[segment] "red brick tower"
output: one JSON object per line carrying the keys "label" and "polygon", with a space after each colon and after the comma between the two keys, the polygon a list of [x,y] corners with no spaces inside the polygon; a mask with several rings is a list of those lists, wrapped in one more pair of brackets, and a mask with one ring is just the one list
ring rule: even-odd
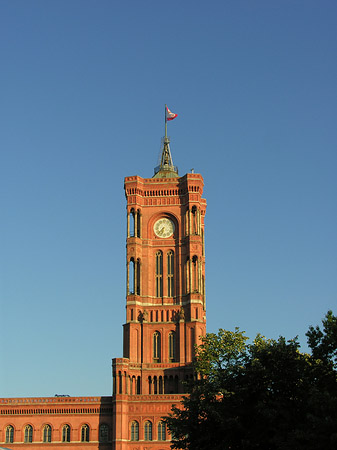
{"label": "red brick tower", "polygon": [[182,381],[193,376],[191,365],[195,345],[201,335],[205,335],[206,329],[205,304],[204,219],[207,202],[202,198],[203,180],[200,174],[191,173],[179,177],[177,168],[173,165],[168,138],[165,133],[160,166],[155,169],[155,176],[146,179],[136,176],[125,178],[125,191],[127,202],[127,275],[126,320],[124,327],[124,341],[123,358],[113,359],[113,381],[114,426],[113,449],[133,449],[170,449],[169,437],[161,418],[169,412],[173,403],[179,403],[184,389]]}

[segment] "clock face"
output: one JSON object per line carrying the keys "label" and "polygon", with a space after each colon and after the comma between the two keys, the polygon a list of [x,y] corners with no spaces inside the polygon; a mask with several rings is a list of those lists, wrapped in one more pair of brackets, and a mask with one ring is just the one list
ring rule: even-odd
{"label": "clock face", "polygon": [[154,233],[155,233],[157,237],[163,238],[167,238],[173,235],[175,228],[174,224],[170,219],[166,218],[162,218],[158,220],[157,220],[154,225]]}

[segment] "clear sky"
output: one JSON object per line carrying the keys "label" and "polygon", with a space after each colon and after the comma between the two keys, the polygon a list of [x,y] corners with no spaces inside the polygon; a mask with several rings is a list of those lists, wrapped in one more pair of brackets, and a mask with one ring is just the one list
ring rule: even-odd
{"label": "clear sky", "polygon": [[207,1],[23,0],[0,1],[0,185],[1,189],[0,256],[0,396],[111,395],[111,358],[122,356],[122,324],[125,320],[125,251],[126,221],[123,177],[137,175],[150,178],[157,163],[164,129],[164,103],[179,117],[169,124],[172,156],[181,176],[193,169],[204,177],[208,206],[206,218],[206,281],[208,332],[239,327],[252,337],[259,333],[276,338],[281,334],[290,339],[298,334],[305,350],[307,326],[319,324],[329,308],[337,312],[337,219],[336,196],[337,4],[335,0],[215,0]]}

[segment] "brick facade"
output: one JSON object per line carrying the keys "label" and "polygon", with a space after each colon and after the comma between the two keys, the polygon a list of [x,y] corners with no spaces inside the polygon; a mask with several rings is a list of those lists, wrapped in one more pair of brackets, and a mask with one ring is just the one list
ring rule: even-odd
{"label": "brick facade", "polygon": [[193,377],[192,366],[194,347],[200,337],[206,333],[204,225],[206,202],[202,197],[203,181],[202,175],[191,173],[180,178],[171,162],[167,139],[162,158],[166,165],[161,166],[153,178],[125,177],[125,193],[127,201],[127,272],[126,319],[123,329],[123,357],[113,359],[113,397],[63,397],[41,398],[14,398],[0,399],[0,445],[12,449],[29,448],[33,450],[49,448],[54,450],[63,449],[166,450],[170,449],[169,436],[161,419],[170,412],[173,403],[178,405],[184,392],[183,381]]}

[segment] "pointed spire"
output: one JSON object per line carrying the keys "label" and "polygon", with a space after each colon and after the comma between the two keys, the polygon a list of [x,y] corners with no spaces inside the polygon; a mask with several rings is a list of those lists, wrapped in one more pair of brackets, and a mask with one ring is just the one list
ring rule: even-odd
{"label": "pointed spire", "polygon": [[170,142],[169,138],[166,135],[163,140],[163,146],[161,154],[161,158],[160,165],[154,169],[154,174],[155,172],[154,178],[167,178],[178,177],[178,169],[175,165],[174,167],[169,144]]}
{"label": "pointed spire", "polygon": [[160,165],[154,169],[154,178],[167,178],[178,177],[178,168],[172,164],[173,162],[170,149],[170,140],[167,134],[167,120],[171,120],[177,116],[177,114],[171,113],[165,104],[165,136],[163,139],[163,145],[162,149]]}

